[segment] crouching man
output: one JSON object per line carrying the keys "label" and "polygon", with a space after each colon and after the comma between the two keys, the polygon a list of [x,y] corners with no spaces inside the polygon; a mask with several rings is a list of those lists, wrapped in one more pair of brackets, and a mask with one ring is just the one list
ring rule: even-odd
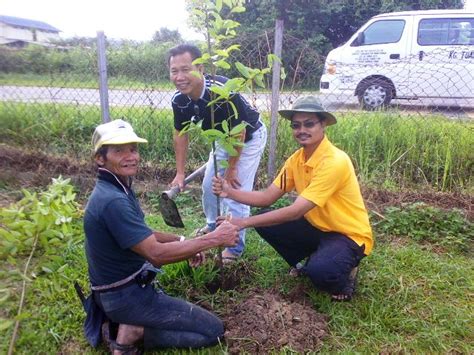
{"label": "crouching man", "polygon": [[263,191],[244,191],[235,189],[222,178],[214,178],[212,191],[223,198],[229,198],[251,206],[262,207],[270,206],[287,192],[296,190],[298,196],[293,205],[246,218],[232,218],[230,222],[241,228],[253,227],[291,266],[290,273],[296,276],[302,274],[308,276],[316,288],[330,293],[334,301],[346,301],[351,299],[355,291],[357,268],[361,259],[371,252],[373,244],[372,234],[369,220],[352,163],[347,154],[334,146],[325,135],[326,127],[336,123],[335,117],[324,110],[317,98],[312,96],[297,99],[290,110],[279,110],[280,115],[289,120],[295,140],[302,146],[285,163],[279,174],[270,186]]}
{"label": "crouching man", "polygon": [[159,267],[163,265],[190,259],[191,263],[198,264],[203,251],[216,247],[231,247],[236,245],[239,240],[237,227],[229,223],[223,223],[213,232],[191,240],[169,233],[154,231],[146,225],[143,213],[131,187],[132,178],[136,175],[140,159],[137,144],[148,142],[137,136],[130,124],[121,120],[116,120],[98,126],[95,130],[92,140],[98,172],[97,182],[87,204],[84,217],[85,245],[90,280],[94,301],[110,321],[119,325],[117,336],[110,344],[114,354],[134,353],[136,344],[142,341],[145,349],[169,347],[184,348],[202,347],[216,344],[224,332],[222,321],[215,315],[193,304],[181,299],[170,297],[151,283]]}

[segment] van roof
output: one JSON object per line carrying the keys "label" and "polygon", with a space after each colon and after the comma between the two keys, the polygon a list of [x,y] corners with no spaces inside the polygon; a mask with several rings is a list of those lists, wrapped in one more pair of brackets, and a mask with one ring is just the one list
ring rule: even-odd
{"label": "van roof", "polygon": [[374,16],[373,18],[389,17],[396,16],[406,16],[427,15],[455,15],[474,16],[474,11],[471,11],[463,9],[446,10],[442,9],[438,9],[436,10],[426,10],[406,11],[385,13]]}

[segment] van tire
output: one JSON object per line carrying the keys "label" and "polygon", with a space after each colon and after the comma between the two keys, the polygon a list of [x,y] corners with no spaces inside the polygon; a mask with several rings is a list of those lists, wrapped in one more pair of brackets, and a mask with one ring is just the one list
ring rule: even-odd
{"label": "van tire", "polygon": [[386,80],[380,79],[375,78],[365,82],[361,82],[358,92],[358,96],[359,102],[364,109],[369,110],[373,110],[382,109],[388,106],[393,97],[393,88]]}

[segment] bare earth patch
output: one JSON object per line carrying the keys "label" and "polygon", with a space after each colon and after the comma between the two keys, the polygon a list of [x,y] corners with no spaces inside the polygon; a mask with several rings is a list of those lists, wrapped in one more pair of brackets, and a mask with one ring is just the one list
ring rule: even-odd
{"label": "bare earth patch", "polygon": [[267,291],[262,293],[257,291],[239,304],[230,306],[231,311],[224,316],[226,331],[225,335],[229,353],[234,354],[246,353],[253,354],[266,354],[284,347],[289,348],[300,353],[307,351],[316,351],[321,347],[323,339],[328,335],[327,316],[316,312],[311,304],[305,304],[299,301],[286,300],[276,292]]}
{"label": "bare earth patch", "polygon": [[[0,144],[0,182],[7,185],[25,188],[46,186],[51,182],[51,178],[60,176],[69,177],[81,193],[86,193],[93,188],[95,180],[95,165],[91,162],[79,162],[68,158],[51,156],[40,152],[31,152],[15,147]],[[368,209],[383,215],[384,207],[393,206],[399,206],[405,203],[421,202],[444,209],[458,208],[464,211],[468,219],[474,220],[474,196],[457,193],[444,193],[432,191],[392,191],[363,188],[362,192]],[[171,181],[175,171],[171,169],[163,169],[150,166],[143,166],[136,179],[135,186],[138,190],[156,190],[155,185],[160,184],[166,184]],[[2,199],[5,203],[10,197],[1,195]],[[257,181],[258,186],[262,185],[262,181]]]}

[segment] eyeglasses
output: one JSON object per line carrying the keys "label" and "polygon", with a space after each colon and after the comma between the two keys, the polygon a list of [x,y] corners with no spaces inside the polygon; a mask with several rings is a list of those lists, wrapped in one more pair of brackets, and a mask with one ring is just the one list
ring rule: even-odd
{"label": "eyeglasses", "polygon": [[299,129],[303,126],[306,128],[312,128],[317,124],[321,122],[322,121],[316,120],[310,120],[308,121],[301,122],[295,121],[291,121],[290,123],[290,127],[294,130]]}

